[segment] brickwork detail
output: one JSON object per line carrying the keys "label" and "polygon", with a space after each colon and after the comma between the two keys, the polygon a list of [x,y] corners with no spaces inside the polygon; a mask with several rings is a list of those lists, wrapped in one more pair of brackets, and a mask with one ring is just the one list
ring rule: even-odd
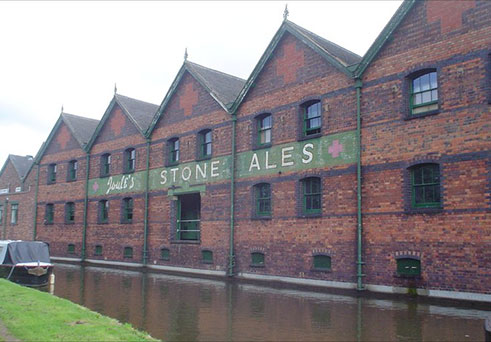
{"label": "brickwork detail", "polygon": [[463,12],[471,8],[475,8],[475,0],[457,1],[453,1],[428,1],[426,9],[427,11],[427,19],[428,23],[432,23],[436,21],[440,21],[440,24],[442,33],[447,33],[462,27],[462,20]]}

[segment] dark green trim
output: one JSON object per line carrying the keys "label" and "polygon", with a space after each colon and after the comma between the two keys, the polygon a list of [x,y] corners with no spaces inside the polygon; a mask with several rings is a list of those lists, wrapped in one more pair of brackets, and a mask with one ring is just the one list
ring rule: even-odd
{"label": "dark green trim", "polygon": [[257,266],[255,267],[261,266],[259,267],[264,267],[265,263],[265,254],[261,252],[252,252],[251,255],[251,266]]}
{"label": "dark green trim", "polygon": [[[301,180],[302,186],[302,210],[304,214],[318,214],[322,212],[322,182],[320,177],[308,177]],[[307,208],[307,198],[314,198],[319,197],[319,202],[320,208]],[[318,182],[319,192],[313,192],[312,189],[307,189],[311,187]]]}
{"label": "dark green trim", "polygon": [[83,221],[82,244],[81,257],[82,261],[84,261],[86,257],[86,246],[87,228],[88,224],[87,220],[88,214],[88,193],[89,189],[88,184],[89,184],[90,162],[90,156],[89,152],[86,152],[86,168],[85,187],[84,208]]}
{"label": "dark green trim", "polygon": [[234,240],[234,217],[235,185],[236,163],[236,129],[237,117],[235,112],[232,116],[232,129],[231,154],[232,152],[231,161],[231,168],[230,191],[230,236],[229,255],[228,276],[232,277],[234,274],[235,261]]}
{"label": "dark green trim", "polygon": [[[255,200],[256,216],[262,217],[265,216],[271,216],[272,209],[271,206],[271,185],[268,183],[260,183],[255,186]],[[270,202],[269,203],[269,210],[267,211],[262,211],[261,208],[261,203],[265,202],[266,201]],[[263,187],[267,187],[268,192],[267,196],[263,197],[261,197],[261,195]]]}
{"label": "dark green trim", "polygon": [[[411,178],[411,200],[412,208],[437,208],[441,206],[441,202],[440,185],[441,187],[439,164],[425,163],[423,164],[414,165],[410,170]],[[438,189],[438,201],[422,202],[416,203],[416,190],[421,187],[425,193],[425,195],[428,188],[433,188],[433,192],[435,187]],[[431,169],[431,178],[433,179],[436,172],[438,180],[433,182],[425,183],[424,180],[424,169]],[[415,172],[422,172],[421,176],[422,182],[418,184],[415,184]],[[427,195],[422,196],[425,198]]]}
{"label": "dark green trim", "polygon": [[400,276],[412,277],[416,277],[421,275],[421,262],[419,259],[404,257],[396,259],[397,267],[397,275]]}
{"label": "dark green trim", "polygon": [[38,207],[37,209],[38,204],[38,200],[39,182],[40,166],[38,163],[34,163],[37,165],[36,178],[34,201],[33,228],[33,239],[35,242],[37,235],[37,219]]}
{"label": "dark green trim", "polygon": [[377,55],[387,41],[389,41],[394,31],[399,25],[417,1],[415,0],[405,0],[397,10],[388,23],[365,54],[355,70],[354,75],[357,78],[361,78],[366,69],[373,60]]}
{"label": "dark green trim", "polygon": [[313,256],[313,270],[322,271],[330,271],[331,269],[331,257],[328,255],[322,254],[318,254]]}
{"label": "dark green trim", "polygon": [[144,234],[143,253],[143,257],[142,261],[143,265],[146,265],[148,261],[148,216],[149,204],[148,206],[149,198],[149,171],[150,149],[150,144],[151,140],[147,137],[146,146],[146,168],[145,183],[145,187],[144,220]]}

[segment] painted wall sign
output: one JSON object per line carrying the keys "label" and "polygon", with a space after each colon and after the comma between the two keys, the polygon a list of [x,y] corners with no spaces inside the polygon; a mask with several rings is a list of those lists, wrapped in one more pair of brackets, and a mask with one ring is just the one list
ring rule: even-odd
{"label": "painted wall sign", "polygon": [[[356,136],[354,130],[299,142],[284,144],[265,149],[240,153],[237,156],[237,178],[243,178],[274,174],[280,172],[286,172],[354,163],[356,159]],[[150,190],[162,190],[179,188],[184,189],[209,183],[230,179],[231,171],[231,156],[229,155],[203,161],[186,163],[164,168],[150,169],[149,174],[149,184]],[[145,181],[145,171],[129,174],[112,176],[107,178],[93,179],[89,181],[89,196],[102,196],[116,194],[138,192],[144,191]]]}

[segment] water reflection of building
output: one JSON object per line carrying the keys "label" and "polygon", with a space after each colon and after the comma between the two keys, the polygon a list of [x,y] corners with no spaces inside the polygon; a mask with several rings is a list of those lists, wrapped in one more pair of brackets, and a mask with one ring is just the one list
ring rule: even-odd
{"label": "water reflection of building", "polygon": [[[491,301],[488,282],[489,239],[490,234],[488,173],[489,89],[490,3],[485,1],[447,2],[444,7],[435,2],[405,1],[363,58],[285,19],[247,81],[185,60],[160,107],[115,93],[100,122],[63,113],[37,156],[28,178],[37,198],[33,235],[49,242],[54,256],[63,259],[123,265],[217,276],[232,275],[260,280],[345,288],[362,288],[385,292],[414,292],[432,296]],[[26,202],[19,210],[31,210]]]}

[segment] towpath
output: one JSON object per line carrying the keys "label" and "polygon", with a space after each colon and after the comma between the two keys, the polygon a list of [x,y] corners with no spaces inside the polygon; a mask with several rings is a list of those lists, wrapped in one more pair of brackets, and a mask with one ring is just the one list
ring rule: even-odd
{"label": "towpath", "polygon": [[7,329],[1,320],[0,321],[0,339],[1,341],[14,342],[20,342],[20,340],[10,335]]}

